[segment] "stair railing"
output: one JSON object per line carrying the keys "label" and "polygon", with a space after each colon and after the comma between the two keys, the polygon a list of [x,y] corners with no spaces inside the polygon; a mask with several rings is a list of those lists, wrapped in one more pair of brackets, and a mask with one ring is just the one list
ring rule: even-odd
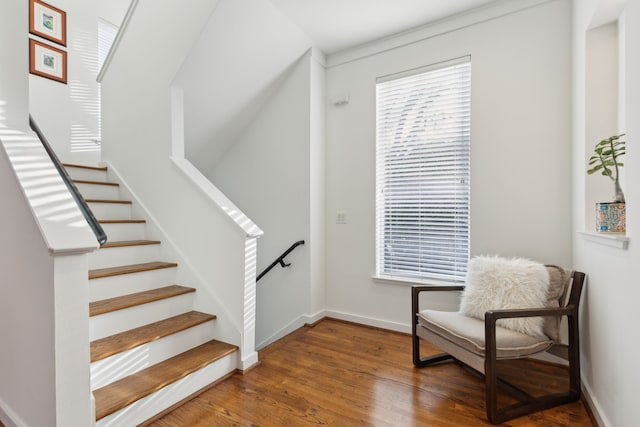
{"label": "stair railing", "polygon": [[281,255],[272,263],[256,277],[256,282],[258,281],[265,275],[274,267],[279,263],[283,268],[292,265],[289,263],[285,263],[283,259],[297,247],[304,244],[304,240],[299,240],[293,244]]}
{"label": "stair railing", "polygon": [[89,225],[94,233],[100,245],[107,243],[107,236],[103,229],[97,220],[79,191],[71,179],[66,170],[53,150],[44,135],[31,115],[29,115],[29,124],[31,128],[37,135],[52,161],[57,170]]}

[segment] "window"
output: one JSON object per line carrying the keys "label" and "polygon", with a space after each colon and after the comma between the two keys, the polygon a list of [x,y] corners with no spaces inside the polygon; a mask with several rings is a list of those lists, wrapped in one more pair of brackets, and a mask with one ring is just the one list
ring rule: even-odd
{"label": "window", "polygon": [[98,21],[98,70],[101,69],[118,32],[118,27],[103,19],[99,18]]}
{"label": "window", "polygon": [[464,281],[469,257],[470,139],[470,58],[465,58],[436,66],[377,79],[376,88],[377,118],[376,141],[376,227],[377,277],[416,279],[434,279],[450,281]]}

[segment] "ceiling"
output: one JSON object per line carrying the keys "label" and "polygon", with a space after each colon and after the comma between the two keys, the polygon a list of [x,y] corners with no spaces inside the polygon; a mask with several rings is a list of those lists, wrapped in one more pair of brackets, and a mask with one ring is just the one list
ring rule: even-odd
{"label": "ceiling", "polygon": [[324,53],[329,54],[391,35],[495,2],[497,0],[271,0],[288,18],[297,24]]}

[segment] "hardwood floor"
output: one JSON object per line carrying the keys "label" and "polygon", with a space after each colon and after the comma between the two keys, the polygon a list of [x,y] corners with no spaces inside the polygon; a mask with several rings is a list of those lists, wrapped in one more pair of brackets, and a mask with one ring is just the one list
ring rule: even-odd
{"label": "hardwood floor", "polygon": [[[244,375],[236,374],[149,425],[156,427],[211,426],[285,426],[289,427],[313,425],[336,426],[481,426],[490,425],[486,420],[484,404],[484,384],[482,379],[451,363],[415,370],[411,361],[411,343],[408,335],[375,329],[329,319],[325,319],[313,327],[302,328],[260,352],[261,365]],[[581,401],[509,421],[505,426],[592,426],[591,421]],[[527,383],[519,386],[546,390],[561,384],[567,369],[535,362],[518,361],[518,366],[504,365],[505,373],[527,378]],[[546,370],[543,375],[531,375],[525,371],[534,366]],[[425,346],[429,353],[439,353],[438,348]]]}

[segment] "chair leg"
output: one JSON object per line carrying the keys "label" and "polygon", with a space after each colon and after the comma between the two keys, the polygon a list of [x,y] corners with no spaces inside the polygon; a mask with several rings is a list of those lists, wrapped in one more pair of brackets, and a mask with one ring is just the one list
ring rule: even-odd
{"label": "chair leg", "polygon": [[[492,424],[498,424],[531,413],[551,408],[558,405],[573,402],[580,398],[580,377],[579,358],[577,338],[577,323],[570,321],[569,329],[570,347],[569,367],[570,389],[564,393],[551,394],[534,398],[498,378],[497,371],[495,329],[495,322],[491,326],[493,330],[486,334],[485,384],[486,390],[486,407],[487,417]],[[500,386],[521,402],[498,409],[497,391]]]}
{"label": "chair leg", "polygon": [[413,364],[416,368],[420,368],[426,366],[449,360],[453,360],[452,356],[446,353],[438,354],[429,356],[422,358],[420,356],[420,338],[416,332],[416,327],[414,324],[414,329],[412,335]]}

